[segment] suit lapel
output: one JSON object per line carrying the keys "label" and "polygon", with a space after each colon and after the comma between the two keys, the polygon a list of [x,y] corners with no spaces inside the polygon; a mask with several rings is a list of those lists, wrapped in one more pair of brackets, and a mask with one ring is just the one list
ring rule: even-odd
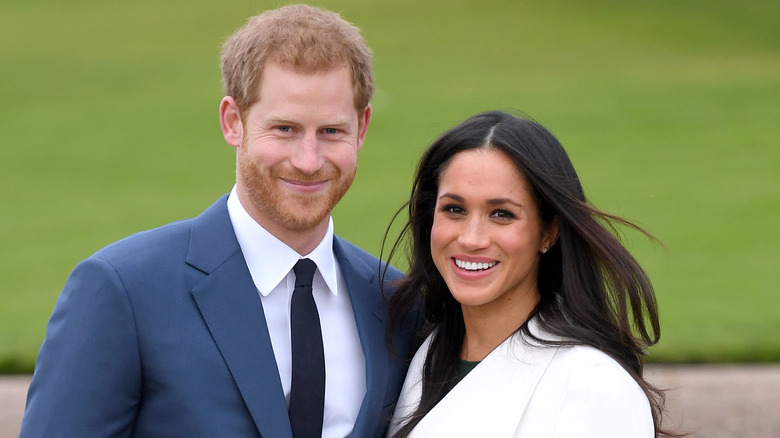
{"label": "suit lapel", "polygon": [[[225,196],[194,220],[187,262],[206,275],[192,290],[192,295],[241,393],[261,435],[286,438],[291,436],[286,404],[261,303],[234,232],[228,215]],[[382,414],[388,380],[390,358],[384,342],[384,328],[387,311],[386,306],[379,292],[375,266],[368,266],[365,255],[340,238],[334,237],[334,250],[347,286],[366,363],[366,392],[352,436],[369,437],[378,435],[377,428],[383,424]]]}
{"label": "suit lapel", "polygon": [[277,437],[292,437],[285,400],[261,302],[232,228],[226,206],[226,196],[194,220],[187,263],[205,273],[205,277],[190,291],[228,367],[261,435]]}
{"label": "suit lapel", "polygon": [[334,250],[347,285],[359,336],[366,363],[366,394],[360,409],[352,436],[368,437],[375,436],[377,426],[383,424],[382,412],[388,381],[389,352],[385,347],[384,332],[387,309],[378,289],[378,278],[376,278],[376,267],[368,266],[363,255],[358,253],[340,238],[334,237]]}

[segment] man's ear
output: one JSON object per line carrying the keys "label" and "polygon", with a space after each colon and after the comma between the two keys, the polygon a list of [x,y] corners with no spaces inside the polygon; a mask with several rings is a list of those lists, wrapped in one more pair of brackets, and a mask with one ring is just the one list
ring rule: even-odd
{"label": "man's ear", "polygon": [[370,103],[362,113],[358,114],[358,125],[359,129],[358,134],[358,151],[362,148],[367,132],[368,127],[371,117],[372,113],[372,109]]}
{"label": "man's ear", "polygon": [[243,124],[240,111],[234,99],[229,96],[225,96],[220,103],[219,111],[221,127],[224,139],[228,145],[235,147],[241,146],[243,137]]}

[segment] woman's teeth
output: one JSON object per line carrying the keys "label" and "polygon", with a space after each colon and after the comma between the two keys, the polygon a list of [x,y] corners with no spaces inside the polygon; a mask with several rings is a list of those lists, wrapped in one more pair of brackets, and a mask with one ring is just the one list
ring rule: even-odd
{"label": "woman's teeth", "polygon": [[455,263],[459,268],[470,271],[474,271],[483,270],[491,268],[497,264],[497,262],[483,263],[485,262],[468,262],[455,259]]}

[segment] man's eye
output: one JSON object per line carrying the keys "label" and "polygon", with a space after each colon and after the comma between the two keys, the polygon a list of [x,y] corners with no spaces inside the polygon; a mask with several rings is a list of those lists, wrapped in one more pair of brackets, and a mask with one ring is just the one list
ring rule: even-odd
{"label": "man's eye", "polygon": [[283,132],[291,132],[292,130],[293,129],[289,126],[279,126],[278,129]]}
{"label": "man's eye", "polygon": [[325,134],[335,134],[339,131],[335,128],[326,128],[323,130]]}

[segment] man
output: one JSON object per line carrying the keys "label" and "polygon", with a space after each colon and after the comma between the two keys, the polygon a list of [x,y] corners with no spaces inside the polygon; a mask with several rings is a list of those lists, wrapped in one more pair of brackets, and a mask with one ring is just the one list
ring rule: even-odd
{"label": "man", "polygon": [[[280,437],[321,436],[381,437],[385,431],[404,378],[411,326],[398,327],[394,340],[399,357],[387,349],[384,339],[385,304],[379,282],[380,261],[333,234],[332,209],[351,185],[371,115],[370,97],[373,91],[370,51],[356,29],[335,14],[306,6],[288,6],[256,16],[224,43],[222,62],[226,96],[220,104],[220,120],[225,141],[236,149],[236,186],[196,218],[133,235],[101,250],[78,265],[69,278],[51,316],[29,392],[21,437]],[[314,314],[295,318],[298,289],[314,291]],[[297,267],[303,257],[314,262],[314,277],[306,283]],[[315,319],[322,335],[297,337],[297,324],[309,325]],[[397,279],[401,273],[390,268],[386,279]],[[308,344],[296,349],[294,337]],[[293,417],[300,407],[302,418]]]}

